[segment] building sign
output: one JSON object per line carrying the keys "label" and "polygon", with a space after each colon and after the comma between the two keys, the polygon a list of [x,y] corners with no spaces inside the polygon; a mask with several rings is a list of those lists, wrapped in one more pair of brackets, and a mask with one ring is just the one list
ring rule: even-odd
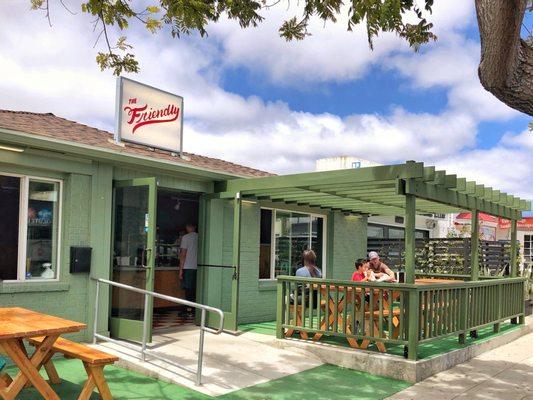
{"label": "building sign", "polygon": [[[523,230],[528,230],[533,229],[533,217],[526,217],[521,220],[517,220],[517,228]],[[511,221],[506,219],[500,218],[499,221],[499,228],[504,229],[510,229],[511,227]]]}
{"label": "building sign", "polygon": [[115,140],[118,142],[122,140],[180,153],[182,149],[183,117],[183,97],[122,77],[118,77],[117,82],[116,119]]}

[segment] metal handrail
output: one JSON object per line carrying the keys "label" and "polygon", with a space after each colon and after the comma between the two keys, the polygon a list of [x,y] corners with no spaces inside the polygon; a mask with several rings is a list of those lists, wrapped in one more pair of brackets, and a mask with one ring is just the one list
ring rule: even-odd
{"label": "metal handrail", "polygon": [[211,264],[198,264],[198,267],[212,268],[231,269],[236,269],[236,266],[232,265]]}
{"label": "metal handrail", "polygon": [[[96,288],[94,312],[94,320],[93,343],[95,345],[98,339],[116,344],[131,349],[136,350],[140,352],[142,361],[146,361],[147,354],[157,359],[167,362],[192,373],[196,373],[196,385],[201,385],[203,357],[204,339],[205,332],[219,335],[223,330],[224,320],[224,315],[223,311],[217,308],[174,297],[143,289],[101,278],[90,277],[96,284]],[[184,366],[176,364],[171,360],[152,353],[147,352],[146,344],[148,333],[148,315],[149,297],[153,297],[201,310],[200,327],[197,370],[194,370]],[[142,342],[140,347],[136,345],[120,341],[97,333],[98,310],[99,298],[100,284],[105,284],[138,293],[144,295],[143,330]],[[212,312],[219,315],[219,327],[215,329],[205,326],[207,312]]]}

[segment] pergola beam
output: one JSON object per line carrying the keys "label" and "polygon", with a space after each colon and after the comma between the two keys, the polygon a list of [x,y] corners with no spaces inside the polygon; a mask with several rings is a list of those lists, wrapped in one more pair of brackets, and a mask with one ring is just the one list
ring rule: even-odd
{"label": "pergola beam", "polygon": [[[480,201],[480,199],[473,195],[469,195],[450,190],[440,186],[431,185],[415,180],[407,180],[405,187],[405,194],[412,194],[420,198],[436,202],[450,205],[469,210],[476,209],[482,212],[493,215],[499,215],[506,218],[517,218],[518,211],[504,206],[501,211],[493,203],[489,203],[485,201]],[[477,192],[484,191],[484,185],[477,185]]]}
{"label": "pergola beam", "polygon": [[509,219],[520,219],[522,210],[531,208],[531,203],[491,188],[442,171],[436,171],[434,167],[426,167],[421,163],[412,161],[401,165],[383,166],[367,168],[252,178],[235,179],[214,184],[216,192],[207,196],[231,199],[239,192],[243,198],[339,211],[370,214],[403,215],[406,211],[405,195],[417,196],[415,211],[421,213],[447,213],[474,210]]}
{"label": "pergola beam", "polygon": [[395,179],[419,178],[423,177],[423,163],[409,162],[404,164],[387,166],[381,166],[366,168],[306,173],[276,176],[236,179],[218,182],[216,189],[222,192],[236,192],[265,189],[286,188],[290,188],[306,186],[319,185],[325,182],[335,182],[335,184],[372,182]]}

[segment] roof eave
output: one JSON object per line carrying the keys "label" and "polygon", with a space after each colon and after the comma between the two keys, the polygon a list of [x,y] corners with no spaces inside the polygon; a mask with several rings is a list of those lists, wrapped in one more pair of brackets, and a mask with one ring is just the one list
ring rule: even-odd
{"label": "roof eave", "polygon": [[237,174],[227,173],[191,165],[181,164],[159,159],[155,159],[148,157],[115,151],[95,146],[70,142],[70,141],[47,137],[25,132],[7,129],[0,127],[0,141],[6,144],[11,145],[34,148],[85,157],[94,160],[107,162],[134,167],[144,167],[157,169],[168,172],[179,173],[196,176],[205,180],[224,181],[229,179],[244,178],[248,178],[251,176]]}

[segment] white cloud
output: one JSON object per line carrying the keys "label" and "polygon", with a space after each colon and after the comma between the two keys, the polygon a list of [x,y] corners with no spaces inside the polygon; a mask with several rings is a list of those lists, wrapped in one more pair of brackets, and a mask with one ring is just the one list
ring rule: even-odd
{"label": "white cloud", "polygon": [[[397,53],[412,54],[405,41],[389,33],[382,34],[374,40],[374,51],[370,50],[367,39],[366,25],[362,24],[355,26],[352,32],[347,32],[348,20],[348,6],[344,6],[336,24],[329,23],[325,24],[317,18],[312,19],[309,26],[311,36],[302,41],[287,42],[279,36],[278,30],[284,20],[293,15],[298,17],[302,15],[303,4],[293,3],[289,6],[283,2],[260,13],[266,18],[259,28],[243,30],[233,21],[223,21],[211,28],[212,36],[219,41],[224,50],[224,64],[231,66],[245,66],[255,71],[260,71],[262,79],[268,79],[275,83],[297,87],[313,82],[348,81],[364,78],[370,67],[383,62],[388,55]],[[445,41],[454,29],[463,27],[473,20],[474,4],[460,0],[436,1],[432,15],[427,17],[435,23],[434,32]]]}
{"label": "white cloud", "polygon": [[228,66],[244,66],[253,69],[263,79],[267,79],[277,83],[297,87],[310,82],[344,81],[357,79],[364,75],[370,66],[380,60],[386,53],[406,46],[391,34],[383,35],[376,40],[375,51],[369,51],[365,28],[361,25],[355,27],[354,32],[347,32],[347,19],[342,17],[337,24],[328,23],[325,28],[321,22],[313,20],[310,25],[311,36],[302,41],[287,42],[279,36],[278,30],[284,18],[300,11],[291,9],[288,13],[281,4],[275,8],[263,13],[267,18],[260,28],[243,30],[234,22],[223,21],[212,28],[213,37],[221,42],[224,53],[223,63]]}
{"label": "white cloud", "polygon": [[[515,135],[508,133],[503,136],[501,141],[501,143],[510,147],[521,148],[528,150],[533,151],[533,132],[529,130],[526,130],[521,133],[517,135]],[[533,153],[530,153],[531,162],[533,163]]]}
{"label": "white cloud", "polygon": [[438,165],[448,171],[497,189],[528,199],[533,199],[533,158],[531,154],[533,147],[533,135],[529,130],[517,135],[507,135],[493,148],[485,150],[474,150],[439,160]]}
{"label": "white cloud", "polygon": [[437,87],[448,89],[448,105],[450,109],[468,113],[479,120],[505,120],[518,116],[518,112],[503,104],[481,86],[477,72],[479,60],[479,44],[465,39],[457,34],[449,35],[449,40],[439,43],[435,46],[429,48],[420,55],[405,54],[391,57],[389,67],[397,69],[406,77],[411,80],[414,89],[425,89]]}
{"label": "white cloud", "polygon": [[[313,170],[315,158],[329,156],[355,154],[383,162],[402,161],[406,159],[423,159],[451,155],[468,145],[473,145],[474,136],[469,144],[464,141],[475,128],[475,122],[466,115],[444,113],[440,115],[422,114],[413,114],[398,108],[389,115],[385,116],[366,114],[350,116],[344,119],[330,114],[317,115],[287,111],[268,122],[257,124],[252,118],[247,125],[228,132],[217,130],[215,126],[207,128],[191,124],[192,131],[187,146],[193,151],[214,154],[223,150],[225,157],[242,162],[253,160],[255,165],[266,170],[282,172]],[[441,134],[445,130],[450,133],[446,135]]]}

